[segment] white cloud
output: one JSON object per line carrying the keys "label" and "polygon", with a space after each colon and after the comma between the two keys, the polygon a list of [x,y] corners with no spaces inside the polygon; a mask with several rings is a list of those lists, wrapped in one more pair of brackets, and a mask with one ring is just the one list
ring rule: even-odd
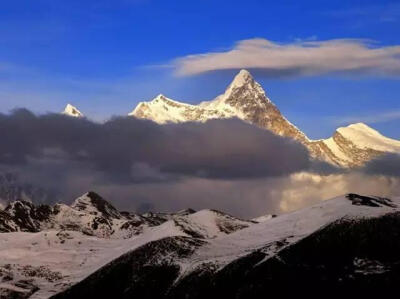
{"label": "white cloud", "polygon": [[310,76],[331,73],[336,73],[358,75],[380,75],[396,77],[400,76],[400,45],[376,47],[376,43],[368,40],[352,39],[338,39],[322,41],[296,41],[292,43],[284,44],[273,42],[266,39],[257,38],[239,41],[231,50],[192,55],[179,58],[174,61],[177,74],[182,76],[193,75],[211,71],[238,69],[244,68],[257,70],[266,76],[271,77]]}
{"label": "white cloud", "polygon": [[367,195],[371,195],[387,197],[399,196],[400,180],[398,177],[394,177],[379,175],[371,175],[355,172],[329,175],[325,176],[303,172],[289,176],[279,188],[280,196],[279,208],[283,212],[287,212],[299,209],[320,201],[328,199],[348,193],[358,193]]}

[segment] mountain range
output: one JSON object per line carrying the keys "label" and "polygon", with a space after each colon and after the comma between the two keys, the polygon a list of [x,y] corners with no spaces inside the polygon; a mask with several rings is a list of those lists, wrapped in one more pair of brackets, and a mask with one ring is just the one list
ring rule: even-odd
{"label": "mountain range", "polygon": [[[311,157],[321,160],[340,167],[354,167],[361,166],[377,156],[387,153],[400,153],[400,141],[386,137],[364,123],[358,123],[337,129],[331,138],[325,139],[313,140],[283,116],[276,105],[269,99],[260,84],[256,82],[249,72],[245,70],[241,70],[226,89],[224,93],[212,100],[195,105],[188,104],[173,100],[161,94],[149,102],[140,102],[129,115],[134,117],[151,120],[159,124],[187,122],[204,122],[211,119],[223,119],[236,117],[244,121],[264,129],[269,130],[278,135],[291,138],[301,143],[309,150]],[[68,104],[63,113],[72,116],[84,116],[78,109]]]}
{"label": "mountain range", "polygon": [[400,280],[400,237],[400,197],[392,199],[354,194],[334,198],[295,212],[279,215],[270,215],[248,220],[240,219],[216,210],[185,210],[174,213],[152,213],[138,214],[119,211],[95,192],[89,192],[77,198],[71,205],[62,204],[37,206],[25,201],[14,201],[0,212],[0,266],[0,298],[226,298],[252,298],[305,296],[313,298],[344,296],[360,296],[370,298],[396,291]]}
{"label": "mountain range", "polygon": [[[17,177],[5,173],[0,178],[0,195],[7,199],[0,209],[0,298],[66,299],[75,298],[163,298],[167,299],[180,298],[289,298],[298,297],[319,298],[358,297],[367,298],[388,296],[398,291],[400,280],[400,198],[387,198],[350,193],[289,213],[278,215],[262,215],[253,219],[242,219],[217,210],[206,209],[198,211],[187,209],[172,213],[136,213],[119,210],[97,193],[90,191],[76,198],[72,203],[34,204],[29,200],[31,196],[37,196],[45,202],[49,202],[42,190],[29,186],[19,186]],[[205,122],[211,119],[225,119],[235,117],[253,125],[299,142],[308,149],[312,157],[340,167],[357,167],[378,156],[387,153],[400,152],[400,142],[386,137],[361,122],[337,129],[331,139],[313,140],[286,119],[266,95],[263,89],[246,70],[241,70],[223,94],[213,100],[194,105],[178,102],[161,95],[149,102],[139,103],[129,116],[153,121],[159,124],[190,122]],[[79,118],[86,116],[70,103],[62,114]]]}
{"label": "mountain range", "polygon": [[48,205],[35,205],[30,202],[22,200],[13,201],[0,211],[0,298],[46,298],[71,286],[121,255],[153,241],[172,236],[177,237],[193,238],[198,245],[208,240],[229,234],[257,223],[255,220],[243,220],[215,210],[202,210],[197,212],[190,209],[180,211],[176,213],[149,213],[141,214],[119,211],[95,192],[88,192],[74,200],[71,205],[62,204]]}

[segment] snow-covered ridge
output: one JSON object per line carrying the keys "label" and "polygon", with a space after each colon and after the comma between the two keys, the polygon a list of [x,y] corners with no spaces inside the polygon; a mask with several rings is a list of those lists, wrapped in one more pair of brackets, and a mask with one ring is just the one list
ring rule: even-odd
{"label": "snow-covered ridge", "polygon": [[177,123],[187,121],[190,113],[196,110],[198,106],[178,102],[171,99],[161,94],[149,102],[140,102],[136,107],[129,115],[132,116],[149,119],[160,124],[171,122]]}
{"label": "snow-covered ridge", "polygon": [[0,214],[0,232],[16,232],[20,231],[31,232],[37,232],[47,230],[70,230],[82,232],[88,235],[104,238],[124,239],[136,236],[154,227],[169,221],[183,233],[187,235],[193,234],[200,238],[213,238],[222,234],[227,234],[250,225],[255,222],[239,219],[221,212],[213,210],[202,210],[197,212],[190,209],[183,210],[176,213],[153,213],[139,214],[119,211],[95,192],[88,192],[77,198],[71,205],[59,203],[53,206],[43,205],[36,206],[30,202],[20,200],[9,203]]}
{"label": "snow-covered ridge", "polygon": [[230,85],[226,88],[225,93],[217,97],[211,101],[203,102],[198,105],[193,105],[176,101],[169,98],[161,94],[159,95],[149,102],[140,102],[136,107],[129,115],[141,118],[146,118],[154,121],[160,124],[171,122],[176,122],[197,121],[204,122],[210,119],[221,118],[239,117],[243,119],[244,115],[237,109],[231,105],[227,104],[226,101],[232,94],[235,91],[242,88],[249,89],[254,94],[258,94],[263,95],[266,99],[268,101],[262,88],[253,78],[247,70],[241,70],[235,77]]}
{"label": "snow-covered ridge", "polygon": [[226,101],[238,90],[242,90],[244,93],[253,98],[263,98],[259,105],[263,102],[269,103],[270,102],[261,86],[255,81],[249,72],[245,70],[241,70],[235,77],[229,86],[226,88],[225,93],[217,97],[213,101],[202,102],[197,105],[193,105],[173,100],[161,94],[149,102],[140,102],[136,107],[129,115],[141,118],[146,118],[154,121],[160,124],[171,122],[176,122],[197,121],[204,122],[210,119],[228,118],[237,117],[243,119],[246,117],[241,109],[246,107],[236,107]]}
{"label": "snow-covered ridge", "polygon": [[88,192],[75,200],[71,206],[61,203],[53,206],[45,205],[40,205],[36,206],[30,202],[20,200],[9,203],[0,216],[0,232],[16,232],[20,231],[31,232],[37,232],[45,230],[71,230],[102,238],[128,238],[140,233],[145,229],[161,223],[155,220],[151,217],[145,217],[133,214],[127,214],[123,215],[110,204],[94,192]]}

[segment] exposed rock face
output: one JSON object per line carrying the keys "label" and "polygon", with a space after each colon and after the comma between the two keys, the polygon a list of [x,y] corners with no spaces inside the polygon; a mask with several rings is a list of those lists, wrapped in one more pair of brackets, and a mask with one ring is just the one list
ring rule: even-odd
{"label": "exposed rock face", "polygon": [[220,119],[236,117],[259,127],[269,130],[278,135],[292,138],[306,146],[312,157],[342,167],[354,167],[359,166],[381,154],[389,152],[400,152],[400,142],[386,137],[364,124],[356,124],[343,128],[339,128],[331,138],[324,140],[311,140],[301,131],[286,119],[266,95],[263,89],[246,70],[241,70],[223,94],[208,102],[203,102],[198,105],[192,105],[178,102],[161,95],[149,102],[141,102],[129,115],[154,121],[160,124],[193,121],[204,122],[210,119]]}
{"label": "exposed rock face", "polygon": [[370,197],[352,193],[346,195],[346,199],[347,198],[351,201],[353,205],[362,205],[372,207],[380,207],[384,206],[396,208],[397,206],[390,199],[381,197]]}
{"label": "exposed rock face", "polygon": [[4,223],[4,227],[0,227],[0,231],[16,231],[36,232],[40,230],[42,224],[46,223],[50,221],[50,217],[52,210],[49,206],[45,205],[41,205],[37,206],[37,207],[30,202],[24,201],[14,201],[7,206],[3,212],[4,217],[0,221]]}

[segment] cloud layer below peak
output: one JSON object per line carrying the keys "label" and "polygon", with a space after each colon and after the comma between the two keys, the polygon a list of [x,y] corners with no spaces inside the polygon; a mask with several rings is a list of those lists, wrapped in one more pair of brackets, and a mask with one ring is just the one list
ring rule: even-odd
{"label": "cloud layer below peak", "polygon": [[177,75],[184,76],[200,74],[205,72],[246,68],[256,70],[266,77],[293,77],[323,75],[323,74],[368,75],[400,77],[400,45],[378,47],[373,41],[358,39],[337,39],[321,41],[296,41],[292,43],[283,44],[260,38],[239,41],[231,50],[190,55],[176,59],[174,63]]}

